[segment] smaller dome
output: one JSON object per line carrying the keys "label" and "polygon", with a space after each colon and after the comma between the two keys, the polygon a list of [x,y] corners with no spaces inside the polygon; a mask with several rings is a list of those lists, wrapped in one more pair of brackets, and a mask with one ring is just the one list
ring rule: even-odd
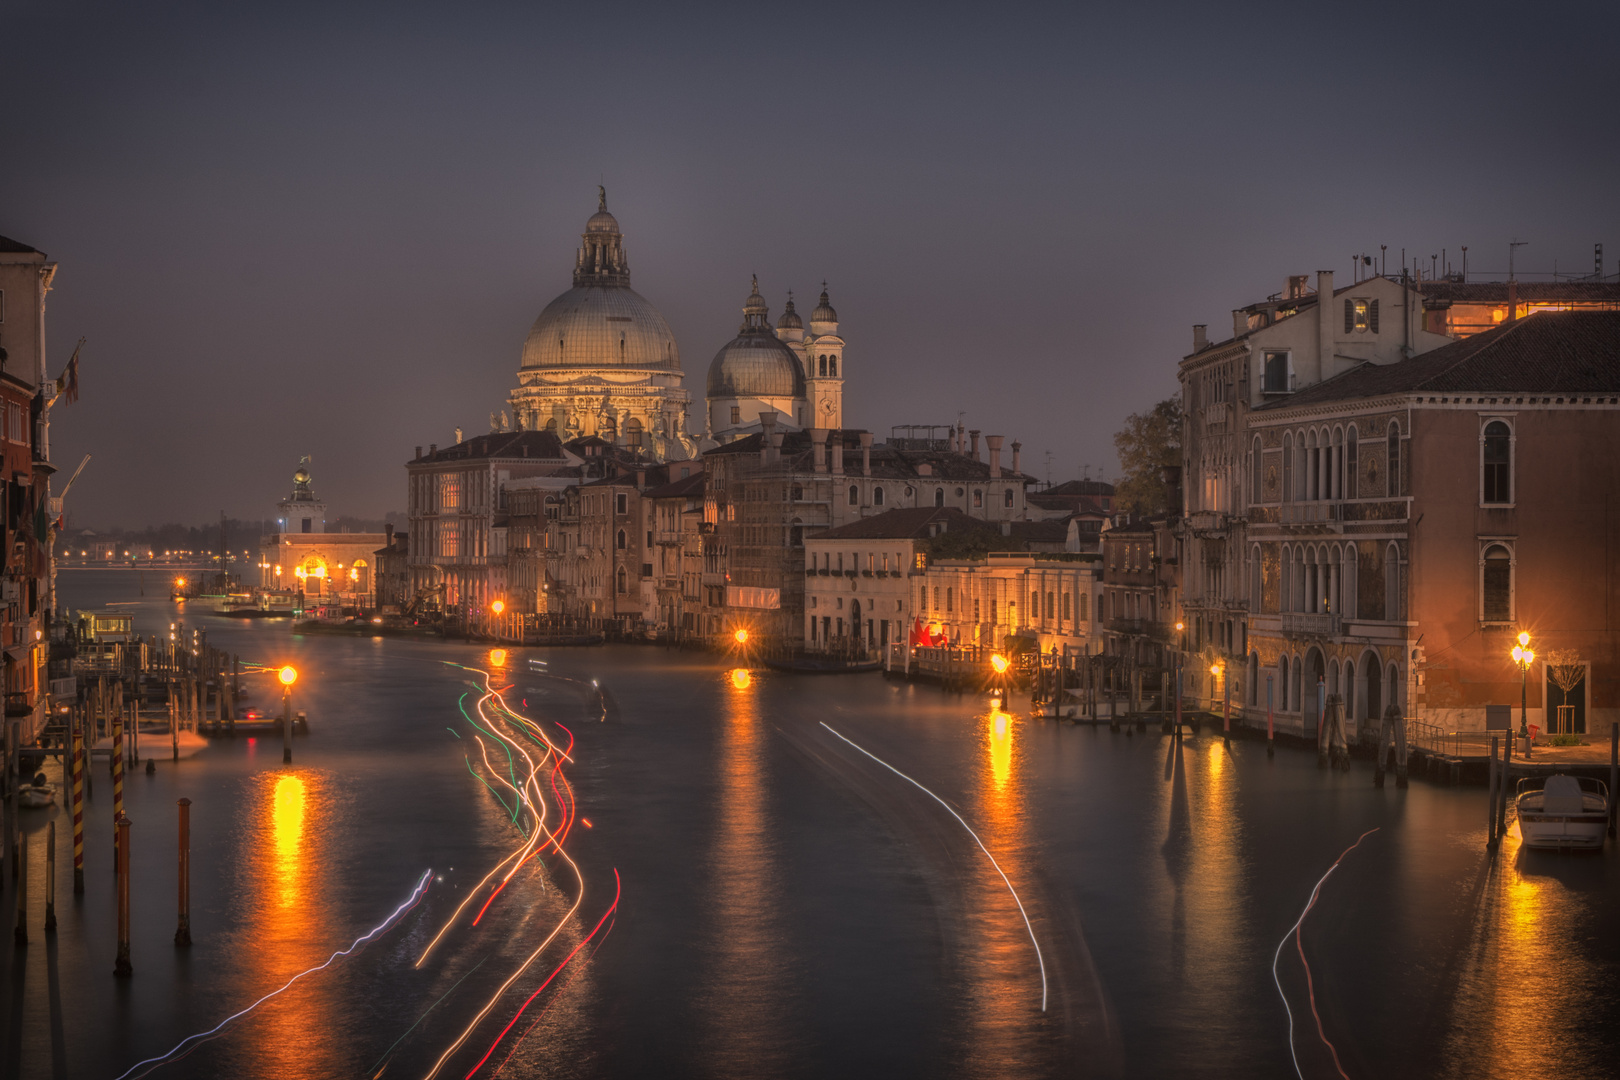
{"label": "smaller dome", "polygon": [[307,469],[302,466],[300,466],[295,473],[294,478],[295,484],[299,486],[305,486],[309,484],[311,480],[311,476]]}
{"label": "smaller dome", "polygon": [[606,210],[605,187],[599,186],[599,209],[588,221],[586,227],[586,233],[609,233],[618,234],[620,230],[615,217]]}
{"label": "smaller dome", "polygon": [[777,330],[803,329],[803,322],[801,318],[796,312],[791,292],[790,292],[782,315],[777,323]]}
{"label": "smaller dome", "polygon": [[836,323],[838,319],[836,310],[831,306],[825,282],[824,287],[820,295],[818,306],[813,310],[811,318],[813,322],[829,322]]}

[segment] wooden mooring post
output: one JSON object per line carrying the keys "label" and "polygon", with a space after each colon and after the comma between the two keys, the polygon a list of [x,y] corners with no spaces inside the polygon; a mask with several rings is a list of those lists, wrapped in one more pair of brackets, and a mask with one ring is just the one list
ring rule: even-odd
{"label": "wooden mooring post", "polygon": [[1616,806],[1617,790],[1620,786],[1620,722],[1614,722],[1611,727],[1611,760],[1609,778],[1609,813],[1608,836],[1616,837],[1617,810]]}
{"label": "wooden mooring post", "polygon": [[1499,844],[1499,836],[1497,830],[1496,802],[1499,788],[1498,765],[1498,736],[1492,736],[1490,742],[1490,756],[1488,764],[1488,800],[1487,804],[1488,832],[1487,847],[1494,850]]}
{"label": "wooden mooring post", "polygon": [[117,818],[118,844],[116,853],[115,870],[117,877],[117,949],[114,972],[116,977],[129,977],[132,973],[130,942],[130,860],[129,842],[130,819],[120,812]]}
{"label": "wooden mooring post", "polygon": [[55,908],[56,860],[56,823],[54,819],[47,824],[46,854],[45,909],[44,929],[47,934],[54,933],[58,929]]}
{"label": "wooden mooring post", "polygon": [[1511,735],[1503,740],[1503,750],[1498,792],[1496,830],[1499,840],[1505,836],[1505,812],[1510,790],[1512,749],[1514,740]]}
{"label": "wooden mooring post", "polygon": [[178,925],[174,940],[176,946],[188,946],[192,945],[189,914],[189,813],[191,802],[189,798],[183,797],[178,800],[179,822],[178,863]]}

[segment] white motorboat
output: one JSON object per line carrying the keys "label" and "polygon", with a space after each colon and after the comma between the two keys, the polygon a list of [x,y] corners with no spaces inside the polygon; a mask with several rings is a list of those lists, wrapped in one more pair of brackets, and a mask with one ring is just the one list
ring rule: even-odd
{"label": "white motorboat", "polygon": [[55,787],[47,783],[40,783],[37,779],[34,783],[22,786],[18,789],[17,799],[19,806],[27,808],[44,808],[54,803],[55,793]]}
{"label": "white motorboat", "polygon": [[1534,777],[1521,780],[1518,785],[1516,807],[1522,843],[1529,848],[1565,850],[1600,849],[1604,843],[1609,813],[1609,794],[1606,785],[1594,779],[1557,774],[1545,778]]}

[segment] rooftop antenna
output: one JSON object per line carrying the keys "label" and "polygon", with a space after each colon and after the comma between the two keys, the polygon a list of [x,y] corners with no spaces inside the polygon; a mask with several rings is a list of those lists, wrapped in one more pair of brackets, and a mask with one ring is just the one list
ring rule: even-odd
{"label": "rooftop antenna", "polygon": [[1463,267],[1462,271],[1463,281],[1465,284],[1467,280],[1467,246],[1463,245],[1461,248],[1463,260]]}
{"label": "rooftop antenna", "polygon": [[1603,280],[1604,275],[1603,270],[1603,246],[1601,242],[1594,245],[1594,270],[1595,278],[1599,281]]}
{"label": "rooftop antenna", "polygon": [[1514,264],[1514,258],[1517,246],[1528,246],[1529,242],[1513,240],[1510,244],[1509,275],[1508,276],[1509,281],[1515,281]]}
{"label": "rooftop antenna", "polygon": [[1052,450],[1046,449],[1044,454],[1046,477],[1046,484],[1049,489],[1052,485],[1052,480],[1051,475],[1054,456]]}
{"label": "rooftop antenna", "polygon": [[1384,276],[1387,268],[1387,245],[1380,244],[1380,276]]}

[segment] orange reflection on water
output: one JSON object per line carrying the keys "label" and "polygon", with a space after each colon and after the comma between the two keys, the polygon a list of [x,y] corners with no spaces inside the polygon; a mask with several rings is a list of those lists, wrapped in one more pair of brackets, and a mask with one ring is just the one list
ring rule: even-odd
{"label": "orange reflection on water", "polygon": [[993,783],[998,792],[1004,792],[1011,774],[1013,744],[1012,717],[1001,709],[999,702],[994,702],[986,724],[986,737]]}
{"label": "orange reflection on water", "polygon": [[699,1012],[706,1035],[705,1060],[709,1076],[748,1077],[785,1073],[791,1064],[786,1049],[788,1018],[784,993],[785,937],[776,914],[780,906],[780,890],[770,834],[765,761],[766,732],[760,721],[758,695],[746,668],[729,671],[721,705],[715,845],[711,855],[714,889],[708,933],[714,977],[704,980],[711,989],[700,999]]}
{"label": "orange reflection on water", "polygon": [[275,872],[279,887],[277,893],[280,905],[287,908],[299,899],[301,870],[301,852],[305,814],[306,789],[303,779],[295,774],[283,774],[276,780],[273,796],[272,819]]}
{"label": "orange reflection on water", "polygon": [[[301,768],[260,773],[251,812],[253,838],[246,852],[249,890],[243,922],[246,930],[234,952],[245,968],[245,984],[262,993],[280,986],[293,976],[325,960],[340,942],[342,928],[331,926],[321,914],[331,902],[327,859],[330,812],[323,797],[332,790],[320,771]],[[253,1075],[273,1080],[342,1073],[336,1057],[342,1041],[332,1039],[328,1021],[340,981],[325,975],[307,979],[254,1013],[245,1030],[256,1046]]]}

